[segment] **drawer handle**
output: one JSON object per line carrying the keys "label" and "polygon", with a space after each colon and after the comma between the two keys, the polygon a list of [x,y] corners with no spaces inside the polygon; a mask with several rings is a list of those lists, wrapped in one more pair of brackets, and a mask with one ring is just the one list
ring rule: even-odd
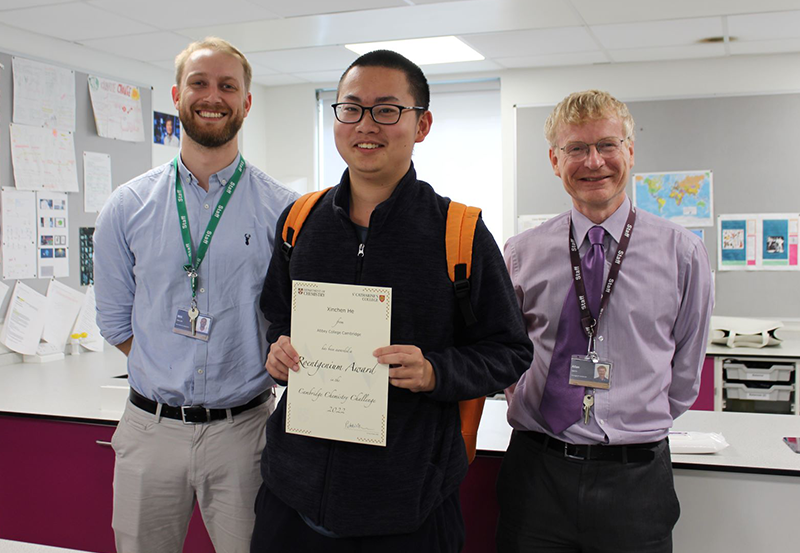
{"label": "drawer handle", "polygon": [[96,444],[101,446],[112,447],[112,443],[108,441],[104,441],[98,440],[97,439]]}

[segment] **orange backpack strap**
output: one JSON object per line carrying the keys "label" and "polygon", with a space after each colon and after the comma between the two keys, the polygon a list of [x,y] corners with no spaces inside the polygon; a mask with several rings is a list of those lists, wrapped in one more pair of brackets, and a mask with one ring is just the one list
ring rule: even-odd
{"label": "orange backpack strap", "polygon": [[472,252],[475,229],[481,212],[479,208],[467,206],[457,202],[451,201],[448,210],[445,239],[448,274],[454,286],[454,291],[466,325],[469,326],[477,322],[470,301],[470,283]]}
{"label": "orange backpack strap", "polygon": [[319,191],[308,193],[298,198],[292,206],[283,226],[282,235],[283,243],[281,248],[287,261],[288,262],[300,231],[306,218],[316,203],[331,187]]}
{"label": "orange backpack strap", "polygon": [[[463,204],[451,201],[448,211],[445,242],[449,278],[453,282],[454,290],[462,315],[467,327],[477,322],[470,301],[470,282],[472,253],[475,229],[481,212],[480,208],[470,207]],[[476,399],[459,401],[462,437],[464,441],[468,462],[472,463],[476,455],[477,445],[477,433],[486,397],[481,397]]]}

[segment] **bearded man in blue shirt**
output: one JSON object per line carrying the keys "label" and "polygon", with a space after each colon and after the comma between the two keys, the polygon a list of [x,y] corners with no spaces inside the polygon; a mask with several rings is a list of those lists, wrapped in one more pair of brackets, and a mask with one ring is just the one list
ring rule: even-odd
{"label": "bearded man in blue shirt", "polygon": [[171,92],[185,132],[178,157],[117,188],[99,216],[94,237],[98,323],[106,340],[127,354],[131,398],[112,441],[116,453],[113,524],[117,550],[129,553],[180,553],[194,505],[198,503],[215,550],[240,553],[248,551],[254,521],[253,504],[260,484],[259,459],[265,444],[265,422],[274,408],[273,381],[263,369],[268,324],[258,309],[261,287],[273,250],[273,236],[277,217],[298,195],[246,162],[239,153],[237,134],[251,106],[251,68],[242,53],[222,39],[210,38],[189,45],[176,59],[176,83]]}

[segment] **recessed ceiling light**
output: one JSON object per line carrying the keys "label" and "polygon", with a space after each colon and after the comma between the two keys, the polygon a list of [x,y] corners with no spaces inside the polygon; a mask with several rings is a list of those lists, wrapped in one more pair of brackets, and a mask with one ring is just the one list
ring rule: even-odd
{"label": "recessed ceiling light", "polygon": [[353,44],[345,44],[346,48],[360,55],[376,50],[383,49],[392,50],[406,57],[418,65],[424,65],[473,61],[477,61],[485,59],[482,55],[454,36],[439,37]]}

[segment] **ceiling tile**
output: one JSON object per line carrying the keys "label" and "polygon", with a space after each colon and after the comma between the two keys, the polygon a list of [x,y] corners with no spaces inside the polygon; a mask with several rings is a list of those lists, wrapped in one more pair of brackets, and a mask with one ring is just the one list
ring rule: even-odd
{"label": "ceiling tile", "polygon": [[714,36],[723,36],[722,19],[718,17],[710,18],[690,19],[592,26],[591,30],[606,49],[612,50],[616,49],[639,48],[688,45],[695,43],[701,39]]}
{"label": "ceiling tile", "polygon": [[328,46],[324,47],[284,50],[264,52],[246,52],[248,59],[263,66],[268,67],[280,73],[292,73],[334,70],[341,72],[348,67],[350,63],[356,59],[358,55],[342,46]]}
{"label": "ceiling tile", "polygon": [[190,42],[186,37],[165,31],[158,32],[79,41],[86,46],[120,56],[149,62],[162,60],[166,57],[174,59]]}
{"label": "ceiling tile", "polygon": [[220,0],[139,0],[128,2],[121,2],[117,0],[91,0],[87,3],[92,6],[167,30],[190,27],[225,24],[259,20],[277,19],[279,15],[245,0],[224,0],[224,9],[220,9]]}
{"label": "ceiling tile", "polygon": [[136,33],[144,33],[158,30],[151,26],[116,15],[85,4],[72,3],[3,12],[2,18],[4,24],[33,32],[67,40],[79,40],[108,37],[112,37]]}
{"label": "ceiling tile", "polygon": [[792,10],[797,8],[797,0],[760,0],[756,3],[752,0],[674,0],[665,1],[645,0],[614,0],[610,2],[599,2],[595,0],[570,0],[587,25],[596,25],[642,21],[695,18],[713,16]]}
{"label": "ceiling tile", "polygon": [[293,73],[293,75],[306,81],[317,83],[330,83],[337,84],[343,72],[343,71],[330,71],[308,72],[303,72]]}
{"label": "ceiling tile", "polygon": [[800,52],[800,38],[783,38],[785,39],[741,42],[734,42],[730,44],[730,52],[735,55],[745,54],[749,55],[754,54],[772,54],[781,53]]}
{"label": "ceiling tile", "polygon": [[0,11],[23,8],[27,8],[44,5],[50,5],[69,2],[73,2],[75,0],[0,0]]}
{"label": "ceiling tile", "polygon": [[273,21],[256,21],[248,23],[182,29],[182,33],[197,38],[213,35],[229,39],[244,51],[265,51],[401,39],[571,26],[580,24],[580,20],[566,2],[554,2],[550,0],[474,0],[454,3],[450,2],[285,19]]}
{"label": "ceiling tile", "polygon": [[521,52],[531,56],[555,53],[592,51],[597,49],[597,45],[584,27],[565,27],[554,29],[546,29],[465,35],[459,37],[482,54],[488,58],[517,56]]}
{"label": "ceiling tile", "polygon": [[323,14],[327,14],[394,7],[409,6],[404,0],[294,0],[290,1],[280,0],[250,0],[251,3],[265,8],[283,17],[292,17]]}
{"label": "ceiling tile", "polygon": [[495,61],[503,67],[510,68],[547,67],[559,66],[588,65],[604,63],[609,63],[607,57],[601,52],[578,52],[574,53],[551,54],[539,56],[519,56],[504,58],[496,58]]}
{"label": "ceiling tile", "polygon": [[785,12],[762,14],[756,14],[728,17],[728,25],[729,35],[736,37],[741,41],[760,40],[769,40],[800,37],[800,11]]}
{"label": "ceiling tile", "polygon": [[425,65],[420,67],[427,76],[449,74],[466,73],[490,71],[499,71],[503,67],[490,60],[483,60],[481,61],[473,61],[453,63],[437,64]]}
{"label": "ceiling tile", "polygon": [[279,86],[306,83],[310,81],[292,75],[284,74],[277,74],[273,75],[253,76],[253,82],[266,86]]}
{"label": "ceiling tile", "polygon": [[608,53],[615,62],[626,62],[657,61],[687,59],[708,58],[725,56],[725,48],[723,44],[719,43],[712,44],[698,44],[686,46],[663,47],[657,48],[638,48],[614,50],[610,50]]}

